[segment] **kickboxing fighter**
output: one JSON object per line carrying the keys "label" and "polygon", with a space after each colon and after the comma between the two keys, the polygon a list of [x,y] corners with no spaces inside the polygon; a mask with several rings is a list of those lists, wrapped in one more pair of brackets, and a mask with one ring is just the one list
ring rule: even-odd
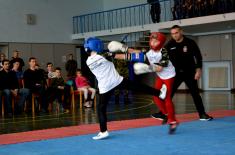
{"label": "kickboxing fighter", "polygon": [[94,136],[93,139],[96,140],[107,138],[109,135],[107,128],[107,116],[106,111],[107,105],[111,96],[113,93],[115,88],[124,88],[131,89],[159,97],[163,100],[166,96],[166,91],[168,90],[164,87],[163,87],[159,90],[160,89],[155,89],[146,85],[142,85],[134,83],[134,85],[132,82],[125,79],[121,76],[118,73],[115,68],[113,63],[103,56],[101,55],[103,52],[103,43],[100,39],[93,37],[91,37],[86,40],[84,44],[85,51],[89,54],[89,56],[86,62],[87,65],[91,71],[95,76],[98,82],[99,94],[99,101],[97,107],[98,118],[100,127],[100,131],[97,136]]}
{"label": "kickboxing fighter", "polygon": [[[163,47],[166,40],[166,38],[164,34],[157,32],[152,32],[150,36],[150,40],[149,43],[150,49],[146,54],[140,51],[141,50],[130,49],[126,49],[127,53],[125,57],[127,59],[131,59],[139,57],[146,57],[147,61],[148,61],[149,65],[148,65],[144,63],[135,63],[134,66],[134,70],[136,74],[140,74],[150,72],[156,72],[156,74],[155,87],[153,88],[159,89],[161,88],[163,84],[167,87],[167,91],[166,98],[163,100],[156,96],[153,97],[155,104],[159,107],[160,111],[164,114],[165,118],[161,119],[164,123],[168,122],[169,126],[169,134],[173,134],[175,131],[178,124],[177,119],[176,121],[174,106],[171,98],[172,88],[174,80],[175,74],[175,69],[170,60],[169,61],[169,56],[167,50]],[[111,52],[119,51],[123,51],[123,47],[127,47],[119,42],[113,41],[109,43],[108,48]],[[119,56],[117,55],[119,58],[124,57],[119,54]],[[144,59],[146,58],[141,58]]]}

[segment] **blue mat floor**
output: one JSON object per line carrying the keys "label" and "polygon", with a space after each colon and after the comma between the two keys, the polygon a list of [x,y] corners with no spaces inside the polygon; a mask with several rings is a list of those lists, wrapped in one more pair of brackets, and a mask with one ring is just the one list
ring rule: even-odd
{"label": "blue mat floor", "polygon": [[181,123],[175,135],[168,135],[168,125],[141,128],[110,132],[110,136],[108,139],[96,141],[92,140],[94,134],[64,138],[22,143],[9,145],[4,145],[0,146],[0,155],[234,155],[235,153],[235,117],[226,117],[207,122],[198,121],[183,123]]}

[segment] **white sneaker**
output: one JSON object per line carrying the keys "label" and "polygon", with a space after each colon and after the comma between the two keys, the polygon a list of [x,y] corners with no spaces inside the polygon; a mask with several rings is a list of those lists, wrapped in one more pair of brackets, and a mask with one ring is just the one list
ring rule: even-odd
{"label": "white sneaker", "polygon": [[99,132],[98,135],[93,137],[94,140],[98,140],[107,138],[109,135],[108,131],[104,131],[106,132]]}
{"label": "white sneaker", "polygon": [[159,98],[163,100],[165,99],[167,91],[167,86],[164,84],[163,83],[161,90],[160,88],[160,93]]}
{"label": "white sneaker", "polygon": [[85,102],[84,105],[84,107],[88,108],[92,107],[89,102]]}

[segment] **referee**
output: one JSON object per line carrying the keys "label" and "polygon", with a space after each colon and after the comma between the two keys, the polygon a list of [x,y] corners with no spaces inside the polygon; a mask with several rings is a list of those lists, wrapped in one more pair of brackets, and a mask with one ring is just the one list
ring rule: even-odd
{"label": "referee", "polygon": [[[172,38],[166,45],[165,47],[169,53],[170,59],[174,66],[175,66],[176,72],[175,81],[173,85],[172,96],[173,97],[176,91],[182,82],[185,82],[192,96],[195,105],[199,115],[200,120],[203,121],[208,121],[213,119],[213,117],[209,116],[205,111],[203,104],[202,99],[199,93],[198,83],[197,82],[201,76],[202,62],[202,56],[199,48],[195,42],[191,39],[190,39],[183,35],[183,31],[181,27],[177,25],[174,25],[170,30]],[[154,118],[162,120],[168,118],[165,116],[160,112],[152,115]]]}

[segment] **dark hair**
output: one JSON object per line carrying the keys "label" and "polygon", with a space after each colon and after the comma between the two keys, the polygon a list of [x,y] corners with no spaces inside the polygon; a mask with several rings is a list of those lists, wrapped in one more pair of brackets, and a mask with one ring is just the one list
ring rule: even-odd
{"label": "dark hair", "polygon": [[61,71],[61,68],[60,67],[56,67],[55,70],[57,70]]}
{"label": "dark hair", "polygon": [[51,62],[49,62],[48,61],[47,66],[49,65],[53,65],[53,63]]}
{"label": "dark hair", "polygon": [[2,61],[2,65],[4,65],[4,62],[9,62],[9,60],[7,59],[5,59]]}
{"label": "dark hair", "polygon": [[18,59],[13,59],[12,61],[12,65],[13,64],[17,62],[20,63],[20,60]]}
{"label": "dark hair", "polygon": [[36,58],[34,57],[30,57],[29,59],[29,63],[31,60],[36,60]]}
{"label": "dark hair", "polygon": [[79,69],[76,69],[76,72],[81,72],[81,69],[77,68]]}
{"label": "dark hair", "polygon": [[177,29],[175,28],[182,29],[179,25],[175,25],[170,28],[172,29]]}

